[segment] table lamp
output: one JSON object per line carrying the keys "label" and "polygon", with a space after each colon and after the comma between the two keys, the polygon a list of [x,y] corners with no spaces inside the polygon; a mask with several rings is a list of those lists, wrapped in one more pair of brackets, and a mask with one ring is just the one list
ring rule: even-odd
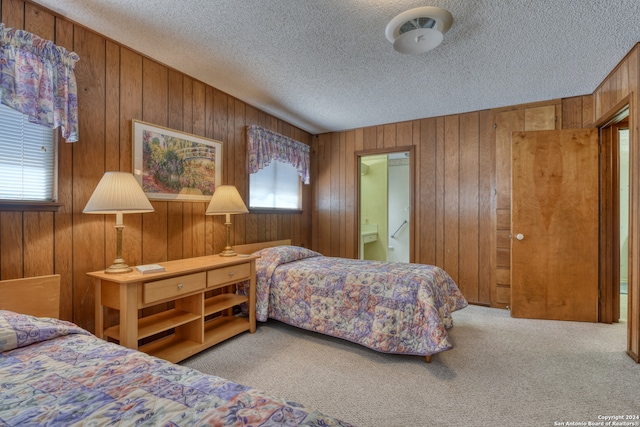
{"label": "table lamp", "polygon": [[117,246],[116,258],[111,266],[106,269],[104,273],[125,273],[133,270],[127,265],[122,257],[122,243],[123,213],[142,213],[153,212],[154,209],[136,179],[130,172],[106,172],[98,184],[82,212],[93,214],[116,214]]}
{"label": "table lamp", "polygon": [[236,252],[231,249],[230,240],[230,228],[231,224],[230,217],[231,214],[241,214],[249,212],[240,195],[235,187],[231,185],[223,185],[216,188],[206,211],[205,215],[226,215],[226,219],[225,223],[226,229],[226,245],[224,249],[219,255],[222,256],[236,256]]}

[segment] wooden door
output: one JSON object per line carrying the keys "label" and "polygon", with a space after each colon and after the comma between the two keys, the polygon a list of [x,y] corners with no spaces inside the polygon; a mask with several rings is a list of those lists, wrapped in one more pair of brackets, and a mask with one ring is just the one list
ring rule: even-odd
{"label": "wooden door", "polygon": [[515,317],[597,322],[598,318],[599,204],[598,133],[596,129],[570,129],[553,131],[517,132],[512,133],[512,168],[511,315]]}

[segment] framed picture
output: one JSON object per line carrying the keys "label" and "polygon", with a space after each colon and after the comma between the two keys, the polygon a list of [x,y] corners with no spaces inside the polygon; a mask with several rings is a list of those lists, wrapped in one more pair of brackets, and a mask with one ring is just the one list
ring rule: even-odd
{"label": "framed picture", "polygon": [[133,166],[134,174],[147,196],[151,200],[206,201],[210,200],[216,187],[221,185],[222,167],[222,142],[209,139],[139,121],[133,119]]}

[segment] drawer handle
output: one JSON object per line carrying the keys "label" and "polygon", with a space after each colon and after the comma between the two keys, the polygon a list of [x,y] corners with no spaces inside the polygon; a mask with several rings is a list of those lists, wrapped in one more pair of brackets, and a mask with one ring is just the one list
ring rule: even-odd
{"label": "drawer handle", "polygon": [[230,277],[233,277],[235,273],[233,272],[231,272],[229,273]]}
{"label": "drawer handle", "polygon": [[177,287],[178,289],[182,289],[183,288],[183,284],[178,284]]}

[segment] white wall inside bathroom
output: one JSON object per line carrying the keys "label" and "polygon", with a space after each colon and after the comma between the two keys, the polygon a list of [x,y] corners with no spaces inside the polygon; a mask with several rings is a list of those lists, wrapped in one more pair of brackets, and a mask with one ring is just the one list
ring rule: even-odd
{"label": "white wall inside bathroom", "polygon": [[629,129],[619,131],[619,172],[620,176],[619,187],[620,195],[619,193],[620,208],[619,206],[620,218],[620,282],[628,282],[628,255],[629,201]]}
{"label": "white wall inside bathroom", "polygon": [[388,261],[401,262],[410,262],[410,167],[408,153],[396,153],[388,155],[388,185],[389,189],[388,204],[389,239],[388,242]]}

